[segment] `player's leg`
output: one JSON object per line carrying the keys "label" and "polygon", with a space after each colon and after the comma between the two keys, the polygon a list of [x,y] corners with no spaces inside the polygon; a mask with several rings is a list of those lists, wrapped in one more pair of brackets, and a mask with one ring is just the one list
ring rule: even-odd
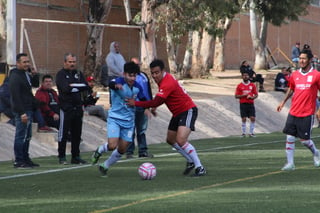
{"label": "player's leg", "polygon": [[249,133],[250,135],[248,136],[252,137],[255,137],[254,133],[255,125],[255,108],[253,104],[250,104],[249,107],[248,111],[249,115],[250,123]]}
{"label": "player's leg", "polygon": [[294,162],[295,143],[295,141],[297,133],[297,128],[295,122],[295,117],[289,114],[287,118],[287,120],[285,126],[283,130],[283,133],[287,134],[286,139],[286,154],[287,162],[281,170],[288,171],[293,170],[295,169]]}
{"label": "player's leg", "polygon": [[108,136],[108,142],[97,147],[91,158],[91,161],[92,165],[96,164],[103,153],[114,150],[117,147],[120,136],[120,126],[111,118],[109,119],[108,120],[107,128]]}
{"label": "player's leg", "polygon": [[320,166],[320,155],[319,151],[314,143],[311,139],[312,126],[313,126],[314,119],[314,115],[310,115],[299,120],[300,121],[297,125],[298,136],[300,139],[302,144],[311,151],[312,154],[314,159],[314,164],[317,168],[318,167]]}
{"label": "player's leg", "polygon": [[120,160],[122,156],[126,151],[129,144],[130,143],[132,143],[132,137],[134,129],[134,122],[131,127],[128,128],[120,127],[120,135],[118,140],[115,147],[115,143],[110,139],[114,139],[109,137],[109,147],[114,149],[112,153],[108,159],[103,163],[102,162],[99,166],[99,170],[104,177],[107,173],[107,172],[111,165],[115,164],[118,160]]}
{"label": "player's leg", "polygon": [[245,137],[246,135],[246,121],[248,116],[247,111],[247,104],[244,104],[240,103],[240,113],[242,124],[241,122],[241,127],[242,133],[241,137]]}
{"label": "player's leg", "polygon": [[169,129],[167,133],[167,138],[166,140],[168,144],[169,144],[178,152],[184,157],[186,158],[187,162],[192,163],[193,163],[193,161],[190,157],[181,147],[177,142],[176,140],[177,134],[177,132]]}
{"label": "player's leg", "polygon": [[191,132],[191,130],[189,127],[183,126],[179,126],[177,133],[177,137],[176,138],[177,142],[188,155],[189,155],[193,162],[196,169],[196,173],[195,174],[200,176],[201,175],[205,175],[206,172],[198,156],[196,149],[188,140],[188,138]]}

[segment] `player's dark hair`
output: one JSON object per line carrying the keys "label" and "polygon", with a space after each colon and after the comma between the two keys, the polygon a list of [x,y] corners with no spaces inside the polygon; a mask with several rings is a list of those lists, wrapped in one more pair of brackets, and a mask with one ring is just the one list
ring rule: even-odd
{"label": "player's dark hair", "polygon": [[158,59],[154,59],[150,64],[150,69],[155,67],[159,66],[162,71],[164,68],[164,64],[162,60]]}
{"label": "player's dark hair", "polygon": [[312,51],[308,49],[303,49],[300,54],[301,55],[302,54],[306,54],[308,58],[308,59],[312,59],[313,57]]}
{"label": "player's dark hair", "polygon": [[53,77],[51,75],[47,74],[42,77],[42,82],[44,82],[44,80],[49,78],[49,79],[53,80]]}
{"label": "player's dark hair", "polygon": [[140,73],[140,69],[139,65],[138,65],[135,63],[130,61],[130,62],[125,63],[124,66],[124,72],[127,73],[131,73],[129,74],[133,73],[137,74]]}
{"label": "player's dark hair", "polygon": [[18,61],[22,58],[20,57],[25,57],[29,56],[25,53],[19,53],[18,55],[17,53],[16,60],[17,61]]}
{"label": "player's dark hair", "polygon": [[242,73],[241,71],[241,76],[245,75],[243,74],[248,74],[249,76],[249,72],[247,71],[243,71]]}

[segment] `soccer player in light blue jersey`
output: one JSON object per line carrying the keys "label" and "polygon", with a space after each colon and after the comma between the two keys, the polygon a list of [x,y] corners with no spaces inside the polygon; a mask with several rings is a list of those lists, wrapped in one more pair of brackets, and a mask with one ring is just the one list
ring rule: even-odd
{"label": "soccer player in light blue jersey", "polygon": [[113,80],[109,83],[110,93],[112,104],[108,114],[107,124],[107,128],[108,142],[98,147],[92,156],[92,164],[96,164],[103,152],[113,151],[109,158],[103,163],[99,164],[99,170],[103,176],[106,176],[108,170],[110,166],[116,163],[126,151],[129,144],[133,142],[132,138],[134,130],[135,124],[135,107],[131,107],[126,104],[125,99],[132,98],[139,100],[146,100],[143,94],[141,86],[135,81],[137,75],[140,71],[139,66],[133,62],[129,62],[124,65],[124,72],[123,77],[119,77]]}

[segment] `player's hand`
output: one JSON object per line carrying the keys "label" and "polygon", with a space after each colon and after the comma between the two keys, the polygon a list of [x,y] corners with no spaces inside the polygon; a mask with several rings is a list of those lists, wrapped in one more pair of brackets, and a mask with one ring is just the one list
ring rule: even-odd
{"label": "player's hand", "polygon": [[155,118],[157,115],[156,108],[151,108],[151,112]]}
{"label": "player's hand", "polygon": [[278,105],[277,110],[279,113],[282,109],[284,105],[284,103],[282,102]]}
{"label": "player's hand", "polygon": [[115,87],[117,89],[122,90],[123,89],[122,84],[116,84]]}
{"label": "player's hand", "polygon": [[316,113],[317,118],[320,118],[320,109],[318,109]]}
{"label": "player's hand", "polygon": [[127,98],[126,100],[125,98],[126,105],[131,106],[131,107],[135,106],[135,100],[132,98]]}
{"label": "player's hand", "polygon": [[152,118],[152,114],[150,110],[148,109],[147,108],[144,112],[144,114],[149,118],[147,119],[151,119]]}
{"label": "player's hand", "polygon": [[53,118],[55,121],[59,120],[59,115],[55,113],[53,116]]}

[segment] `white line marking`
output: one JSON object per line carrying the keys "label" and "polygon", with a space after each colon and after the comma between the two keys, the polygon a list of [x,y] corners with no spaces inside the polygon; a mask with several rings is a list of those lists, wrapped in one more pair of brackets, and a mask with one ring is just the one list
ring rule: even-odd
{"label": "white line marking", "polygon": [[[33,176],[37,175],[46,174],[64,171],[68,171],[71,170],[84,168],[92,166],[91,164],[87,164],[85,165],[77,166],[65,168],[48,170],[39,172],[36,172],[25,174],[12,175],[10,176],[0,177],[0,180],[3,180],[17,178],[22,177]],[[285,143],[285,140],[276,140],[278,141],[273,141],[256,143],[252,143],[235,145],[222,147],[213,148],[200,150],[196,150],[199,152],[209,151],[218,150],[228,149],[240,147],[254,146],[255,145],[269,144],[282,142]],[[180,153],[168,153],[170,154],[165,154],[157,155],[154,157],[165,157],[173,155],[177,155]],[[136,160],[138,159],[125,159],[127,160],[122,160],[118,161],[118,163]],[[320,136],[314,136],[316,137],[311,137],[314,138],[319,138]]]}

